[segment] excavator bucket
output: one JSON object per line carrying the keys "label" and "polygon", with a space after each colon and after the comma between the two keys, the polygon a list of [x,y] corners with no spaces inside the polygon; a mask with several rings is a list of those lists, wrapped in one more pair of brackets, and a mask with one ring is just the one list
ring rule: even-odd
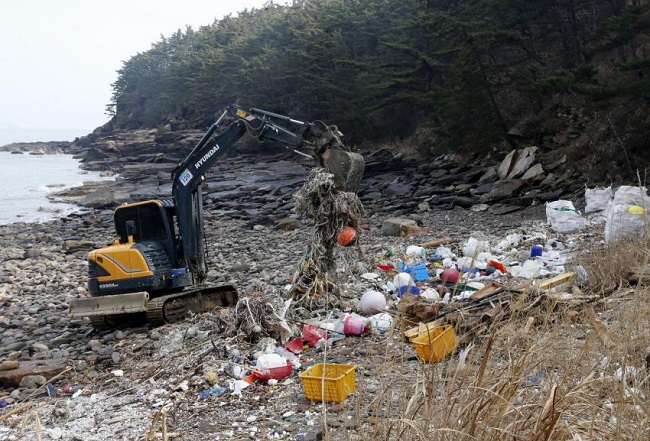
{"label": "excavator bucket", "polygon": [[365,163],[362,155],[353,152],[349,152],[336,148],[330,148],[321,154],[320,157],[323,166],[327,168],[334,176],[336,182],[339,184],[343,191],[353,192],[357,192],[363,173],[365,167]]}

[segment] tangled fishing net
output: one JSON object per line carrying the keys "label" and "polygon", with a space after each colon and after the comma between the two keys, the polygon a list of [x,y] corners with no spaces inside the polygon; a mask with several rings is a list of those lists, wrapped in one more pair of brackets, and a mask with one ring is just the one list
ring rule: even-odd
{"label": "tangled fishing net", "polygon": [[340,191],[336,184],[334,175],[321,168],[313,170],[304,186],[295,194],[296,212],[312,220],[314,224],[311,237],[307,243],[307,248],[294,278],[293,291],[296,305],[310,310],[335,308],[339,306],[340,292],[334,280],[336,266],[335,253],[337,231],[344,227],[350,226],[358,230],[363,211],[363,207],[356,193]]}
{"label": "tangled fishing net", "polygon": [[293,331],[287,321],[287,315],[291,300],[285,300],[275,288],[260,281],[254,281],[248,293],[238,301],[235,309],[236,333],[245,335],[250,340],[255,341],[265,337],[273,336],[284,342],[292,335]]}

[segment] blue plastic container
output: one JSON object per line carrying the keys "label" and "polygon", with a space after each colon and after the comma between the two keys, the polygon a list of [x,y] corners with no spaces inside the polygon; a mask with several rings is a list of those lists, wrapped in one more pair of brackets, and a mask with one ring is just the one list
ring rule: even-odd
{"label": "blue plastic container", "polygon": [[419,264],[417,265],[413,265],[405,269],[405,272],[409,273],[412,277],[415,282],[419,282],[428,280],[429,274],[425,264]]}

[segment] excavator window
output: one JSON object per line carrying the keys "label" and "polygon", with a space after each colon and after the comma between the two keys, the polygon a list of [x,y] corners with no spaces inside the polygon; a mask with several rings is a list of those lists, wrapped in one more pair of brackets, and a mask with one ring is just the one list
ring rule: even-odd
{"label": "excavator window", "polygon": [[115,211],[115,224],[118,235],[122,243],[128,242],[128,234],[133,231],[128,225],[134,225],[134,238],[135,242],[152,241],[160,242],[169,239],[168,227],[163,216],[165,212],[156,202],[140,204],[120,207]]}

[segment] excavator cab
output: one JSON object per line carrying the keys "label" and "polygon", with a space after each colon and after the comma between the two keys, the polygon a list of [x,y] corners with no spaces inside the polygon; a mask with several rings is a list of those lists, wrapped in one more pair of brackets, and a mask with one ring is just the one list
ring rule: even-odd
{"label": "excavator cab", "polygon": [[89,290],[92,295],[101,296],[122,292],[139,290],[146,291],[155,296],[156,292],[168,292],[188,285],[192,282],[184,269],[179,255],[180,249],[176,244],[174,225],[174,205],[168,200],[150,200],[129,204],[123,204],[115,210],[114,219],[118,238],[113,245],[92,251],[89,255]]}
{"label": "excavator cab", "polygon": [[172,255],[173,249],[174,232],[173,229],[173,205],[156,200],[152,200],[143,202],[131,204],[124,204],[116,209],[114,215],[114,221],[117,235],[121,244],[129,242],[129,236],[132,236],[134,242],[139,243],[147,241],[151,241],[160,242]]}

